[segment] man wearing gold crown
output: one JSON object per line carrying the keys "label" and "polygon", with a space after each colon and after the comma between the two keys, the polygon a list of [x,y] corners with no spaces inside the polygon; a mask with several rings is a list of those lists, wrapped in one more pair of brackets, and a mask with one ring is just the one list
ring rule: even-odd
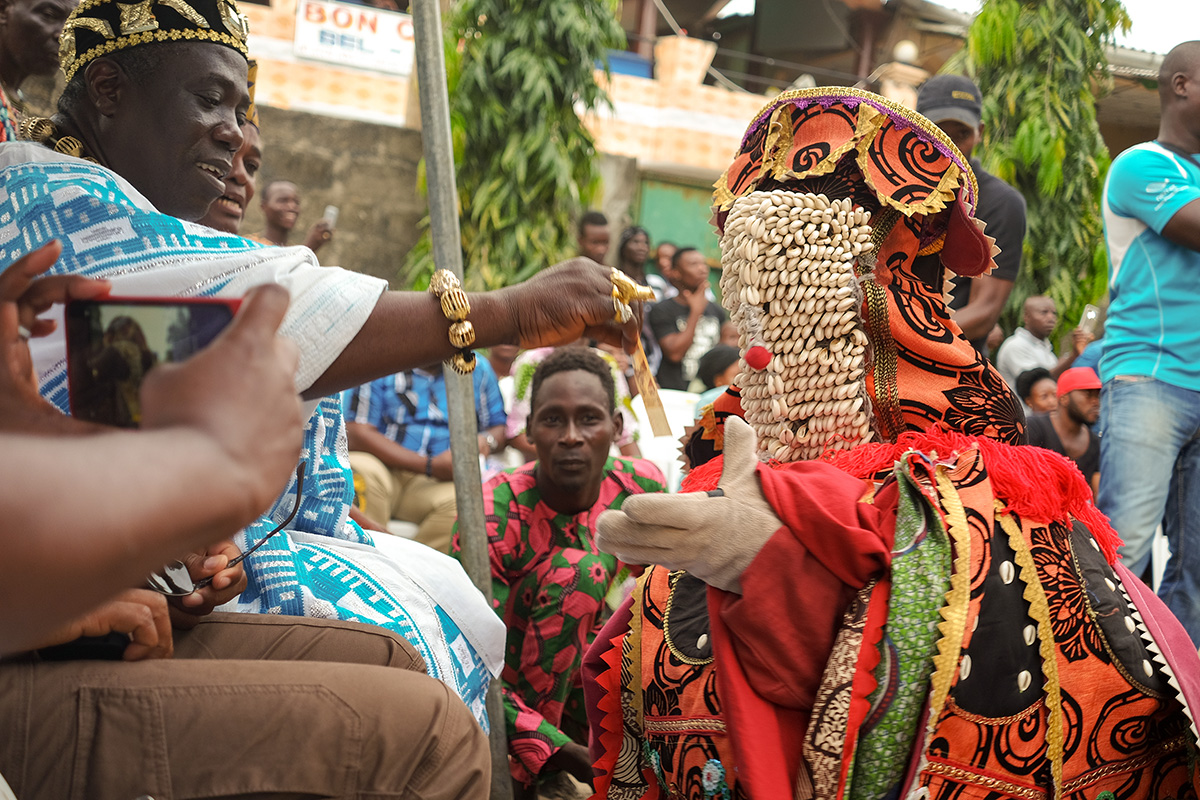
{"label": "man wearing gold crown", "polygon": [[[147,0],[137,3],[83,0],[64,27],[61,52],[67,85],[53,120],[28,120],[23,132],[37,141],[0,144],[0,264],[5,266],[57,238],[63,257],[51,271],[110,279],[114,295],[240,296],[254,286],[271,281],[289,289],[292,301],[280,332],[300,345],[297,387],[313,398],[411,365],[446,359],[463,372],[473,367],[472,345],[511,342],[533,347],[573,340],[584,334],[632,346],[638,335],[637,321],[604,270],[578,262],[547,271],[535,281],[497,293],[467,295],[442,274],[435,295],[385,292],[383,282],[348,271],[321,269],[305,248],[268,248],[194,224],[224,189],[221,179],[243,139],[239,127],[248,107],[244,19],[231,0]],[[482,689],[500,660],[504,634],[473,590],[447,596],[451,575],[441,572],[436,580],[374,547],[371,537],[347,520],[351,486],[340,410],[333,401],[313,403],[302,452],[311,469],[295,523],[244,562],[249,586],[235,602],[235,610],[366,622],[402,634],[425,659],[429,670],[465,698],[482,723]],[[270,769],[225,771],[147,738],[148,753],[170,759],[142,772],[178,777],[171,760],[183,758],[205,772],[195,776],[204,796],[285,791],[322,793],[331,776],[346,779],[327,793],[340,794],[364,768],[330,753],[346,770],[334,774],[318,757],[308,766],[274,761]],[[44,395],[62,410],[68,405],[60,334],[35,341],[34,355]],[[66,789],[6,761],[2,768],[28,796],[68,796]],[[427,765],[403,775],[405,761],[391,758],[394,769],[380,783],[415,784],[436,778],[428,752],[413,750],[413,759]],[[241,535],[241,543],[258,538],[288,512],[299,487],[293,482],[277,505]],[[101,797],[121,787],[95,776],[63,774],[87,797]],[[479,791],[477,762],[440,788],[445,793]],[[77,771],[127,746],[112,738],[75,761]],[[427,730],[425,741],[443,756],[460,746]],[[4,759],[20,758],[32,739],[9,737]],[[196,734],[236,747],[237,740],[204,723]],[[203,612],[229,597],[210,588],[202,591]],[[287,791],[265,777],[292,766]],[[55,430],[84,433],[88,427],[62,417]],[[315,731],[284,724],[305,742],[316,743]],[[132,676],[131,665],[111,665],[102,674]],[[213,577],[198,558],[192,578]],[[297,637],[318,624],[295,621]],[[19,671],[5,670],[6,679],[23,680]],[[427,700],[445,692],[434,683]],[[219,710],[221,700],[196,700]],[[225,583],[235,573],[218,567]]]}
{"label": "man wearing gold crown", "polygon": [[[450,280],[436,281],[437,295],[388,292],[380,280],[340,269],[321,269],[307,248],[269,248],[193,224],[224,191],[222,179],[242,141],[240,126],[247,112],[246,22],[232,0],[145,0],[135,3],[83,0],[65,24],[60,49],[67,83],[53,120],[25,120],[23,133],[36,141],[0,144],[4,221],[0,226],[0,265],[9,263],[55,238],[63,243],[62,258],[52,271],[110,279],[114,295],[240,296],[257,284],[274,281],[288,288],[293,299],[280,333],[298,343],[301,354],[296,386],[313,401],[303,449],[310,471],[293,525],[244,561],[247,587],[234,599],[234,590],[206,595],[201,612],[230,600],[232,610],[347,620],[384,626],[408,639],[426,660],[429,673],[449,683],[486,725],[482,701],[488,680],[502,662],[503,630],[456,566],[410,550],[391,556],[407,543],[388,541],[388,553],[348,518],[352,489],[340,405],[323,395],[419,364],[445,359],[462,372],[473,368],[473,346],[509,342],[530,346],[558,344],[588,335],[633,346],[637,321],[617,322],[609,272],[579,261],[549,270],[526,284],[490,294],[467,295]],[[33,343],[43,395],[64,411],[68,404],[61,334]],[[297,488],[293,481],[277,505],[240,535],[242,550],[288,514]],[[196,558],[194,578],[211,577]],[[430,582],[430,569],[450,577]]]}
{"label": "man wearing gold crown", "polygon": [[743,355],[737,389],[716,400],[684,447],[693,464],[681,495],[635,498],[599,519],[600,546],[628,562],[654,564],[596,640],[585,666],[599,798],[630,798],[1026,798],[1195,797],[1198,759],[1194,715],[1200,663],[1183,630],[1152,593],[1116,561],[1117,537],[1092,504],[1087,484],[1062,456],[1023,445],[1023,421],[1015,398],[951,320],[942,294],[946,272],[972,276],[991,267],[994,246],[972,217],[977,189],[968,163],[929,120],[874,95],[850,89],[824,88],[785,93],[752,121],[733,163],[717,184],[714,203],[723,256],[723,302],[739,328]]}

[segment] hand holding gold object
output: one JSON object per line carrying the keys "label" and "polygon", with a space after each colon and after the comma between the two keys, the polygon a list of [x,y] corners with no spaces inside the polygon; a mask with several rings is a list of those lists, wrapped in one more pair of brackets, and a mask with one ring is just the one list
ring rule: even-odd
{"label": "hand holding gold object", "polygon": [[655,297],[653,290],[649,287],[638,284],[618,269],[613,268],[610,276],[613,286],[613,297],[626,304],[635,301],[653,301]]}
{"label": "hand holding gold object", "polygon": [[623,324],[632,319],[633,313],[629,304],[636,300],[646,301],[654,299],[653,289],[639,285],[618,269],[612,268],[610,275],[610,279],[613,285],[612,294],[616,322]]}

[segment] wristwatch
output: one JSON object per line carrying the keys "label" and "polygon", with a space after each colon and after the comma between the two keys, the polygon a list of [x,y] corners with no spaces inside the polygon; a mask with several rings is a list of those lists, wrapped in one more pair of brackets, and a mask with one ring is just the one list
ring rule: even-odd
{"label": "wristwatch", "polygon": [[488,448],[489,454],[495,453],[498,447],[498,443],[495,437],[489,432],[483,435]]}

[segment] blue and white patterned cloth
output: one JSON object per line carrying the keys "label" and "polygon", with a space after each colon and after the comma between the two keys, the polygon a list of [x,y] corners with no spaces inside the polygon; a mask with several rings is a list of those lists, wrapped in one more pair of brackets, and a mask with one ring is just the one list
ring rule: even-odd
{"label": "blue and white patterned cloth", "polygon": [[[450,435],[445,376],[441,373],[430,373],[418,368],[381,378],[343,393],[343,407],[348,418],[355,422],[371,425],[394,442],[421,455],[436,456],[450,449]],[[504,402],[495,373],[486,359],[478,358],[472,374],[477,424],[480,432],[506,423]]]}
{"label": "blue and white patterned cloth", "polygon": [[[273,281],[291,291],[291,306],[279,331],[300,346],[297,389],[308,387],[328,367],[365,322],[386,285],[383,281],[340,269],[320,267],[309,249],[268,247],[158,213],[131,185],[109,170],[29,143],[0,143],[0,269],[54,238],[62,242],[63,255],[50,274],[71,273],[112,280],[114,295],[153,296],[241,296],[252,287]],[[305,427],[302,457],[309,462],[300,509],[288,530],[274,537],[245,561],[249,588],[227,610],[329,618],[377,624],[405,636],[424,657],[431,675],[446,682],[466,701],[486,729],[483,699],[490,674],[498,675],[503,656],[504,628],[455,562],[435,552],[397,551],[406,544],[375,541],[347,517],[353,491],[341,405],[335,397],[317,402]],[[65,412],[68,406],[62,324],[54,335],[31,342],[43,394]],[[239,534],[242,548],[286,517],[295,501],[295,479],[265,516]],[[45,316],[61,320],[61,307]]]}

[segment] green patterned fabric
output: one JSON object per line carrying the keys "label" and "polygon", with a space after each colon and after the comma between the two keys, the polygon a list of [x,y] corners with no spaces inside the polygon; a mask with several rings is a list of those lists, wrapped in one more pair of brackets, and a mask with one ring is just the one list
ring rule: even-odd
{"label": "green patterned fabric", "polygon": [[[939,612],[949,585],[952,566],[952,552],[948,534],[936,510],[930,508],[918,490],[906,461],[899,463],[895,474],[900,484],[888,620],[881,645],[882,657],[874,675],[879,685],[870,697],[871,710],[859,736],[849,781],[851,800],[878,800],[886,796],[903,777],[916,736],[920,733],[920,718],[928,691],[938,633]],[[893,672],[897,676],[895,685],[891,684]]]}

